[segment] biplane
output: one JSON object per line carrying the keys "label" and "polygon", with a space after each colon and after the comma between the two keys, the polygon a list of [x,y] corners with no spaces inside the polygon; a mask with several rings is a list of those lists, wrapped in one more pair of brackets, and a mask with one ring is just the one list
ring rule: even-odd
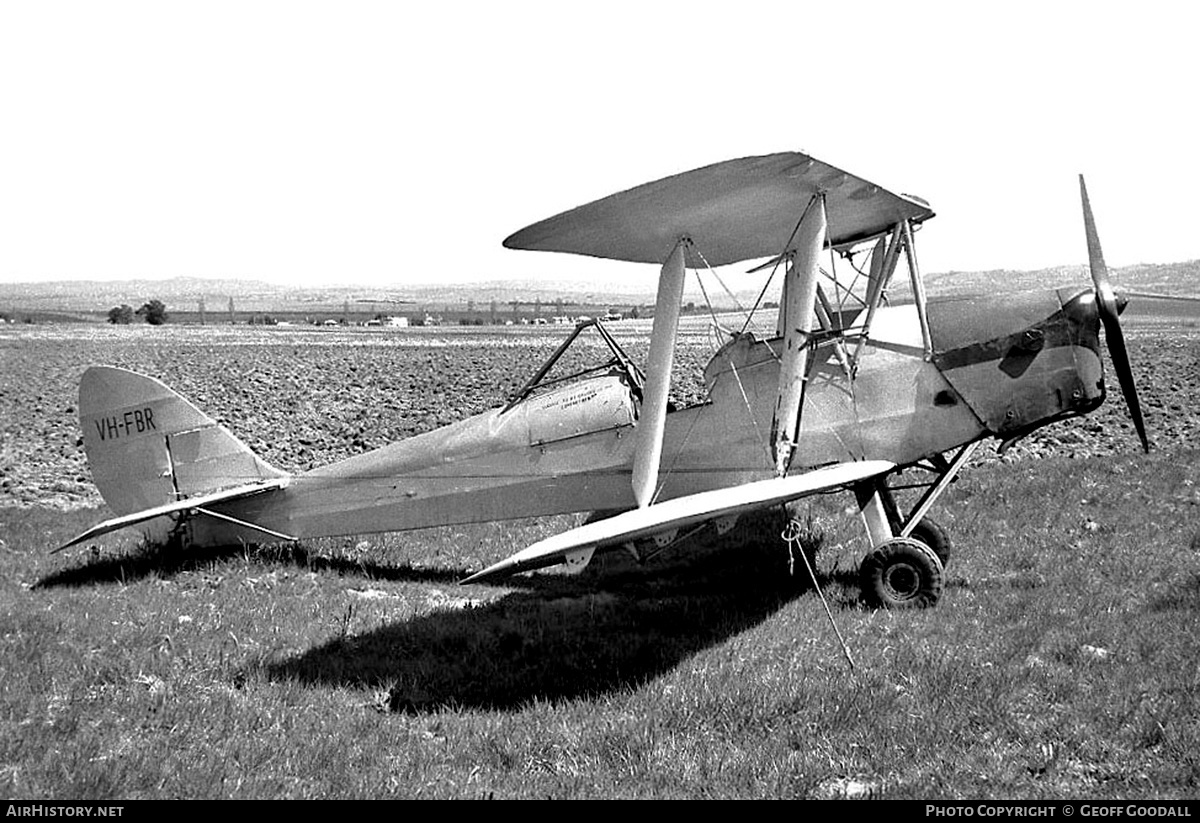
{"label": "biplane", "polygon": [[[201,546],[287,541],[579,512],[606,513],[468,576],[469,583],[559,564],[579,570],[598,552],[624,548],[645,559],[699,528],[729,529],[742,514],[841,489],[854,494],[870,545],[861,565],[864,596],[885,607],[929,606],[939,598],[950,545],[944,530],[926,516],[983,440],[1015,441],[1042,426],[1095,410],[1106,398],[1100,347],[1101,328],[1142,445],[1149,448],[1118,317],[1124,305],[1110,285],[1082,176],[1080,186],[1093,284],[973,298],[927,298],[917,260],[914,234],[934,213],[924,199],[894,193],[805,154],[788,152],[722,162],[629,189],[528,226],[505,239],[504,246],[650,264],[658,268],[658,287],[645,368],[632,361],[601,321],[580,325],[516,395],[498,409],[294,476],[265,463],[218,423],[155,378],[114,367],[93,366],[82,376],[79,406],[84,445],[95,482],[116,516],[77,536],[68,546],[120,528],[158,522],[185,544]],[[754,269],[781,276],[778,306],[765,329],[728,328],[704,372],[705,401],[675,409],[669,399],[686,273],[764,259]],[[565,379],[547,375],[583,332],[599,334],[610,357]],[[917,487],[914,506],[901,508],[895,490]],[[889,287],[907,298],[888,301]]]}

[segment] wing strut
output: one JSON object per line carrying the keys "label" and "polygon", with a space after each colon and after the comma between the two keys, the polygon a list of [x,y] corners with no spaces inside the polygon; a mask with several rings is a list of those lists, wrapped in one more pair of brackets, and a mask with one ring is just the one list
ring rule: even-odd
{"label": "wing strut", "polygon": [[684,251],[688,241],[682,238],[674,248],[661,269],[646,374],[644,397],[637,429],[637,443],[632,476],[634,495],[640,509],[651,504],[656,487],[660,463],[667,405],[673,362],[675,341],[681,307],[685,274]]}
{"label": "wing strut", "polygon": [[904,235],[904,245],[910,274],[910,278],[922,333],[924,349],[924,359],[929,362],[933,357],[931,333],[928,321],[926,296],[922,279],[918,268],[911,222],[906,220],[902,224]]}
{"label": "wing strut", "polygon": [[856,369],[864,346],[869,337],[875,314],[883,298],[883,293],[896,268],[902,235],[901,225],[897,224],[893,227],[890,245],[884,237],[880,237],[872,253],[866,298],[866,313],[861,332],[851,359],[852,368]]}
{"label": "wing strut", "polygon": [[794,238],[794,256],[785,277],[784,302],[779,309],[783,317],[784,335],[776,408],[772,424],[772,438],[777,477],[784,477],[790,464],[797,439],[809,353],[809,341],[814,319],[820,255],[825,243],[827,224],[824,196],[818,194],[809,202]]}

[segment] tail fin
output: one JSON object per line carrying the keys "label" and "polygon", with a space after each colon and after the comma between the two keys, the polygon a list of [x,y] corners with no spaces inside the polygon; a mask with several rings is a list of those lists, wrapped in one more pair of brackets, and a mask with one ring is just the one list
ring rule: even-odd
{"label": "tail fin", "polygon": [[157,379],[116,367],[100,366],[88,368],[81,380],[79,406],[84,445],[95,483],[111,509],[120,516],[172,503],[181,499],[286,476],[283,472],[267,464],[222,426]]}

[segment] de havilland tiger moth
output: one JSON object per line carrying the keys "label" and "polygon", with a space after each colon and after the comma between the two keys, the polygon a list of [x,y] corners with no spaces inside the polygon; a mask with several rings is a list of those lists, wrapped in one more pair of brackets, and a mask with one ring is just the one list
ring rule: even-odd
{"label": "de havilland tiger moth", "polygon": [[[126,526],[158,524],[184,545],[205,546],[287,541],[579,512],[617,512],[545,539],[465,579],[469,583],[559,564],[580,570],[595,553],[622,548],[648,556],[704,525],[724,532],[743,514],[834,490],[853,492],[870,546],[860,566],[865,598],[893,608],[933,605],[941,593],[949,542],[927,513],[983,440],[1013,441],[1044,425],[1095,410],[1106,399],[1100,348],[1101,328],[1142,445],[1149,448],[1118,317],[1125,304],[1110,285],[1082,176],[1080,184],[1092,285],[965,298],[927,298],[917,263],[914,233],[935,214],[923,199],[891,192],[805,154],[787,152],[726,161],[638,186],[530,225],[505,239],[504,246],[650,264],[658,267],[658,287],[647,361],[640,369],[599,321],[579,327],[517,394],[501,408],[294,476],[267,464],[218,423],[155,378],[116,367],[91,366],[81,378],[79,407],[84,446],[95,482],[115,516],[77,536],[67,547]],[[676,410],[668,402],[685,275],[700,270],[766,258],[760,268],[783,273],[773,335],[731,329],[705,369],[706,401]],[[607,361],[559,379],[547,375],[582,331],[599,333],[612,355]],[[903,512],[893,493],[903,472],[917,469],[927,481],[914,507]],[[885,296],[903,262],[911,299],[889,305]]]}

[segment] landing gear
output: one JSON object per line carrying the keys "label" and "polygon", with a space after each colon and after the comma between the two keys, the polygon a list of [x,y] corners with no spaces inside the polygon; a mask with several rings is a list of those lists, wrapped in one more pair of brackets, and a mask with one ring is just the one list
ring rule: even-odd
{"label": "landing gear", "polygon": [[937,522],[927,517],[916,524],[909,533],[910,537],[928,546],[937,556],[945,569],[951,556],[951,542],[947,531]]}
{"label": "landing gear", "polygon": [[[876,547],[864,560],[860,568],[864,598],[873,605],[891,608],[906,608],[932,606],[937,602],[942,589],[945,567],[951,557],[951,544],[946,529],[925,515],[967,462],[979,443],[973,442],[963,446],[949,461],[941,454],[904,468],[919,469],[933,475],[932,481],[891,486],[886,477],[860,484],[855,490],[870,544]],[[925,489],[915,507],[906,515],[898,506],[893,491],[902,489]]]}
{"label": "landing gear", "polygon": [[863,596],[871,606],[893,609],[925,608],[934,606],[940,597],[944,583],[944,571],[941,562],[931,548],[922,542],[909,538],[893,538],[877,546],[864,560],[860,568]]}

